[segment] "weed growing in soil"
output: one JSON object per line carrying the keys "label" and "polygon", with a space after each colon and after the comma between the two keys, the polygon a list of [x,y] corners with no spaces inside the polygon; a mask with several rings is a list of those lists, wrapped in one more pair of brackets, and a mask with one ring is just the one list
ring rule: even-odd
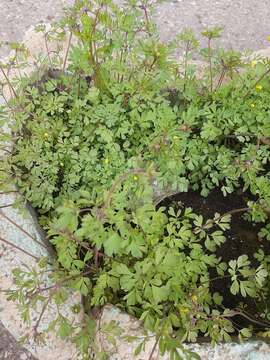
{"label": "weed growing in soil", "polygon": [[[39,330],[40,322],[47,308],[54,302],[60,313],[47,329],[73,339],[86,358],[90,357],[89,348],[104,360],[108,355],[95,344],[94,338],[97,331],[121,337],[121,331],[114,322],[98,329],[91,311],[109,303],[114,304],[140,319],[146,330],[154,331],[161,354],[169,352],[172,359],[198,357],[184,349],[183,341],[195,342],[201,336],[209,337],[212,342],[229,341],[234,334],[241,340],[257,334],[258,324],[261,336],[268,336],[270,325],[269,300],[269,282],[270,260],[266,245],[250,256],[245,253],[225,261],[219,251],[228,239],[231,223],[236,213],[260,228],[254,242],[266,244],[270,237],[270,184],[269,180],[270,138],[270,66],[269,61],[244,59],[239,52],[216,49],[214,44],[221,32],[220,28],[207,29],[201,33],[207,40],[207,48],[202,50],[192,30],[186,30],[167,46],[160,41],[150,15],[150,3],[130,1],[122,8],[108,0],[78,1],[67,12],[63,21],[49,30],[42,25],[37,28],[44,33],[47,53],[35,61],[37,72],[24,76],[24,68],[28,63],[28,52],[22,45],[12,44],[14,54],[9,63],[0,65],[4,86],[8,87],[12,97],[1,107],[1,167],[0,178],[2,194],[15,189],[37,210],[39,219],[56,251],[56,259],[39,259],[39,269],[14,269],[16,289],[9,294],[10,299],[20,303],[24,320],[29,322],[32,309],[42,303],[41,315],[33,327],[33,336],[41,342],[46,333]],[[224,196],[248,191],[249,196],[244,206],[214,213],[212,217],[204,217],[186,204],[161,206],[160,202],[172,194],[198,190],[205,198],[218,188]],[[83,295],[85,312],[82,324],[71,324],[61,310],[71,290],[77,290]],[[237,307],[226,307],[221,293],[212,291],[212,283],[228,279],[230,293],[239,299]],[[260,305],[255,314],[250,314],[244,304],[246,298],[253,299]],[[50,50],[51,42],[67,39],[66,49]],[[205,60],[204,70],[192,60],[195,54]],[[246,326],[234,325],[236,316],[249,320]],[[135,352],[140,353],[149,337],[147,332]],[[183,49],[183,57],[177,60],[173,55],[177,48]],[[16,78],[8,76],[11,68],[17,72]],[[115,336],[109,336],[116,352]],[[72,310],[79,312],[79,305]]]}

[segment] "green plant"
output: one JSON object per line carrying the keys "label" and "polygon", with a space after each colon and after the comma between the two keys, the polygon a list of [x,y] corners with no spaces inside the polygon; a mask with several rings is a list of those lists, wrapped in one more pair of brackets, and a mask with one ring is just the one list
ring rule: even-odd
{"label": "green plant", "polygon": [[[260,319],[250,318],[244,308],[230,309],[223,305],[222,295],[212,291],[212,284],[226,278],[230,279],[230,293],[262,301],[269,297],[269,256],[260,251],[255,254],[255,261],[242,254],[226,264],[216,252],[225,243],[232,214],[243,212],[248,221],[264,223],[258,237],[269,239],[269,225],[270,191],[268,166],[270,154],[269,99],[269,61],[255,63],[242,60],[240,53],[213,48],[212,41],[220,36],[220,28],[208,29],[201,34],[208,39],[207,48],[198,52],[208,61],[208,69],[198,78],[192,58],[200,44],[191,30],[185,30],[168,47],[159,41],[155,27],[150,20],[148,3],[131,1],[123,8],[107,1],[77,1],[60,25],[48,32],[42,25],[37,31],[44,31],[47,51],[45,58],[39,59],[37,69],[44,69],[25,78],[20,71],[15,81],[8,77],[9,64],[0,66],[5,82],[14,96],[1,109],[1,124],[9,129],[0,133],[1,148],[8,155],[3,157],[0,177],[2,192],[15,191],[9,185],[16,185],[18,191],[38,210],[39,218],[57,252],[57,258],[47,277],[47,259],[40,259],[40,272],[33,269],[17,269],[13,272],[18,291],[10,291],[10,299],[19,301],[24,319],[30,320],[29,310],[41,303],[41,316],[52,302],[58,306],[58,316],[47,329],[58,331],[62,337],[70,335],[87,358],[90,338],[93,347],[97,329],[92,317],[86,314],[83,324],[70,324],[60,307],[68,297],[70,289],[79,291],[84,297],[86,307],[100,307],[107,303],[116,304],[141,320],[147,330],[154,331],[161,353],[170,352],[172,359],[197,355],[186,352],[181,344],[185,341],[195,341],[200,335],[209,336],[213,342],[229,340],[236,331],[240,339],[252,336],[252,326],[236,329],[232,320],[237,314],[269,329],[269,311],[266,305],[260,313]],[[198,189],[205,198],[217,186],[225,196],[239,189],[248,190],[252,196],[245,208],[233,209],[228,213],[215,215],[213,219],[205,219],[188,207],[179,210],[159,208],[156,196],[157,188],[166,194]],[[19,70],[27,61],[27,50],[14,43],[15,55],[11,62]],[[67,49],[63,56],[50,52],[50,41],[63,39],[65,32],[68,38]],[[185,51],[181,70],[170,54],[179,46]],[[114,323],[101,331],[120,336],[120,331]],[[34,325],[34,337],[42,339],[38,329],[41,317]],[[143,348],[147,334],[136,351]],[[7,147],[7,141],[12,141],[12,149]]]}

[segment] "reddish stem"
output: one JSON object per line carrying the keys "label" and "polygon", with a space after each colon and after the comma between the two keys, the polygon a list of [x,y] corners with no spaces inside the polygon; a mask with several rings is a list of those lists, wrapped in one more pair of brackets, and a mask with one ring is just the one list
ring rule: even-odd
{"label": "reddish stem", "polygon": [[1,209],[9,207],[11,207],[15,204],[13,203],[11,204],[1,205],[0,208]]}
{"label": "reddish stem", "polygon": [[9,222],[16,227],[26,235],[32,239],[35,242],[46,249],[46,250],[50,250],[44,244],[40,242],[33,236],[14,221],[6,215],[0,209],[0,216],[1,216]]}
{"label": "reddish stem", "polygon": [[1,236],[0,238],[0,242],[1,241],[6,244],[14,248],[15,248],[20,251],[33,258],[37,261],[38,261],[41,259],[39,258],[25,250],[14,244],[5,239],[4,240]]}

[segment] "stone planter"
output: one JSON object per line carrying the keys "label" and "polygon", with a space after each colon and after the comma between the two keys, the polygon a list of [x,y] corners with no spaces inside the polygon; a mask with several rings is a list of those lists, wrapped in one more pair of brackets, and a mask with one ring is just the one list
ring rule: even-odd
{"label": "stone planter", "polygon": [[[36,260],[28,255],[29,252],[37,258],[50,255],[50,251],[39,227],[34,215],[26,208],[26,216],[11,207],[7,207],[0,210],[0,237],[23,249],[23,252],[0,241],[0,276],[1,290],[6,290],[12,288],[12,269],[24,263],[30,266],[35,266]],[[250,341],[243,344],[232,343],[226,344],[220,344],[213,347],[209,344],[198,344],[186,345],[187,349],[198,353],[203,360],[228,360],[236,358],[248,360],[270,360],[270,346],[266,343],[255,341]],[[40,360],[75,360],[79,359],[76,349],[70,342],[61,340],[50,334],[45,346],[29,343],[24,346]],[[97,343],[102,350],[107,352],[112,360],[131,360],[136,359],[147,360],[154,346],[155,338],[151,337],[147,343],[144,351],[135,357],[134,352],[139,342],[128,343],[119,336],[116,347],[111,346],[104,335],[97,333]],[[7,301],[4,292],[0,292],[0,319],[8,330],[12,333],[15,338],[18,338],[30,330],[20,320],[19,312],[14,304]],[[100,323],[105,324],[113,320],[123,329],[126,335],[144,336],[139,321],[130,316],[113,306],[105,306],[103,310]],[[30,58],[34,61],[34,57],[46,49],[42,36],[31,29],[25,35],[24,43],[30,52]],[[74,315],[70,309],[72,305],[81,301],[80,296],[73,292],[66,306],[66,313],[68,317],[75,317],[75,321],[80,321],[80,315]],[[14,202],[17,194],[0,194],[0,207]],[[46,315],[41,326],[45,328],[47,323],[54,319],[57,311],[51,307]],[[166,356],[160,357],[157,348],[153,353],[152,360],[163,359],[170,359]],[[166,196],[158,192],[158,187],[155,183],[155,189],[158,200]],[[24,70],[29,74],[34,70],[34,65]],[[10,97],[10,92],[6,89],[6,97]],[[38,317],[38,312],[32,316]],[[270,51],[265,51],[269,55]]]}
{"label": "stone planter", "polygon": [[[202,360],[235,360],[235,358],[242,360],[270,360],[270,346],[265,343],[251,340],[243,344],[233,343],[220,344],[213,346],[207,343],[201,344],[196,343],[194,344],[185,345],[185,348],[198,354],[199,354]],[[105,351],[111,354],[110,360],[148,360],[151,352],[155,344],[155,338],[153,337],[148,340],[144,349],[138,356],[134,356],[134,351],[139,344],[140,340],[130,343],[123,341],[120,337],[118,340],[115,348],[106,341],[106,337],[101,334],[97,338],[100,345]],[[106,305],[101,316],[101,326],[114,320],[124,331],[124,335],[129,335],[139,337],[137,338],[143,337],[143,332],[139,321],[116,308],[117,307]],[[169,356],[160,356],[157,347],[153,354],[152,360],[169,360]]]}
{"label": "stone planter", "polygon": [[[34,257],[39,258],[46,256],[53,256],[53,250],[46,240],[42,231],[39,226],[34,213],[29,206],[26,206],[23,214],[17,210],[7,205],[12,204],[17,199],[18,193],[0,194],[0,236],[1,240],[0,243],[0,282],[1,286],[0,299],[0,320],[6,328],[17,340],[31,330],[31,327],[27,327],[21,320],[19,311],[15,303],[8,301],[4,292],[6,290],[12,289],[13,284],[12,271],[15,268],[25,264],[31,267],[36,267],[36,262]],[[50,333],[45,346],[31,342],[24,345],[37,359],[48,360],[60,359],[58,360],[78,359],[76,347],[71,343],[57,338]],[[35,70],[34,63],[34,58],[41,52],[45,52],[45,46],[44,41],[40,33],[35,33],[32,27],[25,35],[24,42],[30,53],[29,61],[34,65],[26,67],[23,71],[28,74]],[[65,308],[66,316],[76,321],[80,321],[80,315],[74,315],[71,310],[71,306],[81,302],[81,298],[79,294],[73,292]],[[55,308],[49,307],[40,324],[40,329],[45,329],[50,322],[55,319],[57,313]],[[7,85],[4,89],[5,98],[9,99],[11,95]],[[39,315],[39,311],[32,313],[33,319],[37,319]],[[4,104],[4,99],[0,96],[0,104]],[[8,242],[14,245],[9,247]],[[14,74],[10,73],[11,78]],[[0,81],[3,80],[0,76]]]}

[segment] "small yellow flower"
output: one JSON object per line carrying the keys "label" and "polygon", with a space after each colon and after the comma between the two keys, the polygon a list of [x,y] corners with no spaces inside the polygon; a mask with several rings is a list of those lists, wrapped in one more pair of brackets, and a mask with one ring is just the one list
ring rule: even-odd
{"label": "small yellow flower", "polygon": [[72,309],[73,313],[77,314],[80,313],[81,309],[81,306],[78,304],[79,305],[75,304],[77,305],[73,305],[71,309]]}
{"label": "small yellow flower", "polygon": [[138,179],[138,178],[135,174],[133,177],[134,181],[137,181]]}
{"label": "small yellow flower", "polygon": [[257,65],[257,61],[256,60],[252,60],[251,63],[251,67],[253,67],[253,68]]}
{"label": "small yellow flower", "polygon": [[179,310],[180,310],[180,313],[188,313],[189,312],[189,308],[184,306],[181,306]]}
{"label": "small yellow flower", "polygon": [[178,139],[178,136],[173,136],[173,139],[176,140]]}
{"label": "small yellow flower", "polygon": [[256,86],[256,90],[259,91],[261,91],[263,89],[262,85],[258,84]]}
{"label": "small yellow flower", "polygon": [[44,134],[45,139],[46,138],[48,138],[48,133],[46,131]]}
{"label": "small yellow flower", "polygon": [[109,163],[109,159],[107,158],[105,158],[104,161],[105,164],[108,164]]}
{"label": "small yellow flower", "polygon": [[62,162],[59,163],[61,164],[59,165],[64,166],[64,163]]}
{"label": "small yellow flower", "polygon": [[198,299],[196,295],[193,295],[191,298],[194,303],[196,303]]}
{"label": "small yellow flower", "polygon": [[269,36],[268,34],[267,39],[270,43],[270,35]]}
{"label": "small yellow flower", "polygon": [[253,108],[255,108],[255,104],[253,103],[252,102],[250,106]]}

